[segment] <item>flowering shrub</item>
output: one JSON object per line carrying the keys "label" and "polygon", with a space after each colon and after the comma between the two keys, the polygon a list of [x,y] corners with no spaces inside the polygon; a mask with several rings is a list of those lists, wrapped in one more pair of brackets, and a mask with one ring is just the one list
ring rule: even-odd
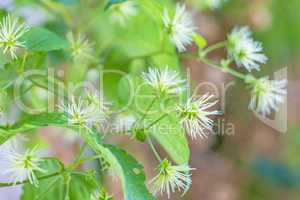
{"label": "flowering shrub", "polygon": [[[196,60],[230,75],[244,82],[246,91],[252,96],[248,107],[265,117],[277,111],[286,94],[286,80],[271,80],[267,77],[257,78],[251,72],[259,71],[263,64],[267,63],[267,58],[264,54],[262,44],[253,38],[250,29],[246,26],[236,26],[228,35],[225,41],[207,45],[207,41],[198,32],[199,28],[193,21],[192,15],[184,4],[163,3],[162,1],[135,0],[111,0],[105,3],[90,1],[68,5],[48,0],[42,0],[41,4],[47,13],[49,22],[45,25],[28,25],[26,18],[19,16],[18,12],[8,9],[1,14],[0,31],[0,54],[1,98],[7,99],[1,106],[1,115],[7,115],[10,111],[9,107],[13,105],[19,114],[15,121],[4,123],[0,126],[1,161],[6,169],[1,172],[10,177],[12,181],[0,183],[0,188],[24,184],[22,199],[93,199],[104,200],[113,199],[113,194],[109,194],[97,175],[111,173],[121,180],[125,200],[155,199],[156,194],[160,193],[169,198],[177,190],[183,194],[188,191],[192,183],[192,173],[195,169],[189,166],[189,154],[188,139],[206,139],[213,131],[215,118],[223,114],[216,106],[219,100],[211,94],[198,95],[190,92],[192,87],[184,74],[184,69],[178,61],[182,58]],[[73,130],[85,141],[73,162],[67,165],[56,157],[43,156],[38,150],[38,146],[24,150],[18,137],[49,126]],[[117,146],[108,144],[107,138],[113,135],[125,135],[150,147],[157,161],[156,176],[146,185],[144,167],[131,155]],[[222,48],[227,51],[227,56],[218,62],[209,58],[209,53]],[[91,160],[98,160],[100,167],[79,170],[79,166]],[[204,6],[211,9],[219,9],[224,1],[207,1]],[[158,143],[168,155],[164,158],[156,149]],[[84,156],[84,150],[88,147],[95,153],[91,156]],[[192,52],[187,49],[194,44],[198,51]]]}

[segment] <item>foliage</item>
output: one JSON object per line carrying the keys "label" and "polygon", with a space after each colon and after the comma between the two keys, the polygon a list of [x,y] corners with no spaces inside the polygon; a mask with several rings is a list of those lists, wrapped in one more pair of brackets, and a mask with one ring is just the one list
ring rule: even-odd
{"label": "foliage", "polygon": [[[229,74],[242,82],[249,88],[251,97],[249,107],[264,118],[276,111],[286,95],[286,80],[271,80],[265,77],[257,79],[252,72],[260,70],[261,66],[267,62],[261,43],[254,40],[248,27],[235,27],[225,41],[209,45],[205,38],[198,33],[193,18],[185,5],[155,0],[110,0],[105,2],[65,0],[55,1],[50,0],[32,1],[19,1],[11,9],[5,8],[1,14],[0,31],[0,84],[1,114],[6,115],[13,112],[12,108],[16,107],[18,115],[13,122],[5,123],[0,126],[0,151],[7,163],[6,170],[13,180],[7,183],[0,183],[0,187],[5,187],[23,184],[22,200],[33,199],[90,199],[107,200],[112,198],[106,191],[104,181],[95,175],[100,172],[104,174],[112,174],[120,179],[124,200],[151,200],[156,199],[147,187],[144,167],[131,155],[116,145],[107,143],[112,135],[125,135],[148,146],[157,160],[157,175],[152,179],[155,190],[168,195],[176,190],[187,192],[191,184],[191,172],[193,168],[189,167],[190,155],[188,139],[206,139],[215,127],[213,118],[218,116],[222,113],[215,109],[217,101],[213,95],[195,95],[182,65],[184,58],[198,61]],[[67,165],[55,157],[45,157],[35,154],[35,150],[23,155],[15,145],[19,135],[28,135],[49,126],[74,131],[83,141],[82,148],[71,163]],[[32,18],[20,15],[17,8],[26,5],[37,5],[40,11],[31,10]],[[225,49],[228,55],[221,60],[215,61],[209,58],[210,53],[219,49]],[[81,167],[88,161],[96,161],[101,168],[89,167]],[[95,155],[83,156],[86,146],[92,150]],[[211,5],[208,0],[205,9],[216,9],[222,6]],[[165,152],[165,159],[157,148],[158,144]],[[189,51],[188,46],[195,44],[196,51]],[[45,17],[44,21],[29,20]]]}

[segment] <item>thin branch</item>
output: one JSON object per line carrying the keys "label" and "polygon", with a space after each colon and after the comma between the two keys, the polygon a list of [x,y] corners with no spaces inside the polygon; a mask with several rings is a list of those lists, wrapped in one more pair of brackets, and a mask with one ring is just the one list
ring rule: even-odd
{"label": "thin branch", "polygon": [[[25,180],[20,182],[14,183],[0,183],[0,188],[3,187],[7,187],[19,185],[27,183],[29,183],[29,179],[27,179]],[[58,172],[57,172],[47,175],[39,177],[36,178],[39,180],[41,180],[46,179],[60,175],[66,171],[60,171]]]}
{"label": "thin branch", "polygon": [[153,143],[150,137],[152,136],[149,136],[148,139],[149,147],[150,145],[151,149],[153,152],[156,158],[159,162],[162,162],[162,160],[154,145],[153,144]]}

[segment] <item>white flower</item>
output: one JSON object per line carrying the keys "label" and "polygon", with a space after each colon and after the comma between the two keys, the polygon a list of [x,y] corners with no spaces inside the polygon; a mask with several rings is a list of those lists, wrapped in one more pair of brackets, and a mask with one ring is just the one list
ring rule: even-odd
{"label": "white flower", "polygon": [[250,71],[254,69],[259,70],[260,70],[260,64],[265,64],[267,60],[267,58],[262,52],[263,50],[262,45],[260,42],[254,41],[251,37],[251,32],[248,27],[238,27],[233,29],[233,31],[229,34],[228,39],[228,43],[227,47],[230,57],[232,57],[235,61],[238,67],[244,66],[248,71]]}
{"label": "white flower", "polygon": [[20,41],[20,39],[28,30],[28,28],[23,24],[19,24],[17,19],[12,19],[9,14],[5,17],[4,17],[0,23],[0,47],[4,48],[3,49],[3,54],[9,53],[12,58],[12,59],[16,59],[17,57],[16,53],[18,49],[24,47],[24,42]]}
{"label": "white flower", "polygon": [[178,72],[171,70],[169,70],[167,66],[163,69],[151,68],[150,67],[147,73],[142,73],[142,77],[145,81],[148,84],[155,90],[157,95],[159,96],[164,95],[174,95],[178,94],[184,90],[185,88],[184,84],[186,81],[180,78],[180,76]]}
{"label": "white flower", "polygon": [[96,124],[105,120],[105,114],[102,109],[94,104],[92,104],[85,99],[79,98],[76,100],[74,96],[72,96],[70,102],[66,103],[68,104],[61,103],[58,108],[68,116],[69,123],[72,125],[81,125],[85,127],[85,128],[89,128]]}
{"label": "white flower", "polygon": [[249,108],[255,110],[260,113],[264,117],[269,114],[273,111],[277,111],[280,104],[283,103],[287,94],[286,88],[287,86],[287,80],[268,80],[270,79],[266,77],[256,80],[252,81],[250,86],[251,88],[251,102],[250,100]]}
{"label": "white flower", "polygon": [[70,46],[71,54],[74,60],[77,61],[89,60],[94,58],[93,55],[93,49],[91,44],[85,36],[81,34],[74,35],[71,31],[67,34],[67,38],[70,43]]}
{"label": "white flower", "polygon": [[196,28],[193,23],[193,21],[191,15],[185,11],[185,5],[178,4],[176,5],[176,9],[175,14],[173,18],[169,15],[169,13],[167,9],[164,10],[164,13],[162,18],[165,30],[170,37],[172,42],[174,43],[179,51],[182,52],[186,50],[186,46],[192,43],[193,39],[192,38],[195,32]]}
{"label": "white flower", "polygon": [[260,53],[263,51],[262,44],[259,42],[254,41],[249,39],[242,42],[238,45],[236,50],[237,50],[236,54],[233,56],[236,62],[239,67],[244,66],[249,72],[253,69],[260,70],[260,64],[265,64],[268,59],[267,58],[263,53]]}
{"label": "white flower", "polygon": [[188,166],[183,164],[184,165],[173,166],[169,161],[165,159],[160,164],[157,169],[158,173],[150,182],[153,183],[153,191],[156,195],[159,191],[162,195],[165,191],[167,194],[168,198],[170,198],[170,192],[174,193],[176,189],[180,191],[183,190],[184,193],[188,191],[192,182],[191,177],[190,170],[194,170]]}
{"label": "white flower", "polygon": [[111,7],[112,13],[111,12],[111,17],[113,21],[118,23],[123,26],[125,26],[127,21],[138,13],[137,4],[133,1],[128,0],[120,3],[113,4]]}
{"label": "white flower", "polygon": [[192,139],[196,139],[198,136],[203,139],[207,137],[208,133],[212,131],[213,125],[213,120],[209,118],[211,116],[220,114],[220,112],[215,110],[211,111],[209,109],[214,106],[217,102],[217,100],[215,101],[211,101],[214,96],[206,94],[197,99],[191,98],[187,100],[186,104],[177,107],[177,109],[179,113],[181,118],[181,122],[183,126]]}
{"label": "white flower", "polygon": [[245,40],[252,39],[251,37],[252,33],[249,27],[248,26],[244,26],[240,27],[236,26],[238,27],[234,27],[230,34],[228,36],[228,43],[227,47],[230,53],[233,53],[235,50],[237,45],[241,42]]}
{"label": "white flower", "polygon": [[43,173],[46,171],[39,167],[41,161],[42,161],[40,158],[35,155],[36,153],[36,148],[32,149],[33,150],[28,150],[23,154],[18,153],[14,148],[10,148],[4,153],[6,154],[3,162],[5,163],[6,168],[7,169],[3,171],[3,174],[9,174],[11,178],[13,183],[15,184],[23,181],[28,179],[30,183],[34,185],[34,186],[38,186],[38,180],[35,174],[38,171]]}

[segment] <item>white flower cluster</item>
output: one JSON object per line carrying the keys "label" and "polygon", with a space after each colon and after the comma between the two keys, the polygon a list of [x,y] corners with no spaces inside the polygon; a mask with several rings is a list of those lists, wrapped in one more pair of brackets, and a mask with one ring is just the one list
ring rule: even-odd
{"label": "white flower cluster", "polygon": [[187,165],[184,165],[186,164],[176,166],[171,164],[168,160],[164,159],[160,164],[157,169],[158,173],[150,182],[153,183],[153,194],[157,194],[159,191],[162,195],[165,191],[169,199],[170,197],[171,192],[175,192],[177,190],[181,191],[183,189],[183,193],[187,192],[190,187],[192,183],[190,171],[194,170]]}
{"label": "white flower cluster", "polygon": [[178,3],[176,7],[175,15],[172,17],[167,9],[165,9],[163,14],[162,21],[163,19],[164,28],[166,32],[169,36],[171,40],[175,45],[180,53],[186,50],[186,46],[191,44],[193,40],[193,36],[195,32],[196,28],[193,23],[192,17],[187,11],[186,13],[186,9],[185,5],[182,5]]}
{"label": "white flower cluster", "polygon": [[18,19],[13,18],[9,15],[5,16],[0,23],[0,48],[2,48],[4,54],[9,53],[12,59],[16,59],[17,57],[17,50],[24,47],[24,42],[20,40],[23,35],[28,31],[28,29],[24,24],[20,24]]}
{"label": "white flower cluster", "polygon": [[[217,101],[212,99],[215,97],[212,95],[205,94],[199,98],[192,97],[188,99],[185,103],[177,106],[176,112],[179,113],[179,118],[180,116],[182,126],[184,127],[188,134],[192,139],[196,139],[198,137],[203,138],[201,139],[207,138],[208,134],[212,131],[213,125],[213,120],[209,118],[214,115],[218,115],[220,113],[215,110],[211,110],[212,107],[216,105]],[[179,74],[177,72],[171,71],[166,67],[162,69],[154,68],[150,68],[147,73],[143,73],[142,77],[147,84],[153,89],[158,96],[163,95],[178,95],[186,89],[185,85],[186,81],[180,78]]]}
{"label": "white flower cluster", "polygon": [[254,41],[250,34],[252,34],[249,28],[247,27],[235,27],[232,31],[228,36],[228,45],[227,47],[230,57],[235,60],[236,63],[238,67],[245,67],[249,72],[254,69],[259,70],[260,70],[260,66],[261,64],[265,64],[267,60],[267,57],[263,54],[263,50],[262,45],[260,42]]}
{"label": "white flower cluster", "polygon": [[197,99],[193,98],[188,99],[186,103],[182,105],[178,106],[178,108],[177,109],[181,116],[181,122],[183,126],[188,132],[188,133],[192,139],[196,139],[198,137],[203,138],[201,139],[207,138],[209,133],[213,131],[213,120],[209,118],[211,116],[220,114],[220,112],[216,110],[208,110],[212,107],[218,102],[216,101],[211,101],[214,97],[215,96],[211,95],[206,94]]}
{"label": "white flower cluster", "polygon": [[104,100],[103,96],[96,92],[92,93],[90,92],[83,98],[78,98],[76,99],[73,95],[70,100],[70,101],[66,103],[62,102],[60,104],[58,107],[60,111],[65,113],[67,115],[70,125],[80,125],[88,129],[92,128],[92,126],[101,124],[101,122],[104,122],[107,118],[107,113],[109,104]]}
{"label": "white flower cluster", "polygon": [[[243,67],[250,72],[254,69],[260,70],[260,65],[267,63],[267,57],[263,53],[262,43],[256,41],[252,38],[252,34],[249,28],[245,26],[243,27],[235,27],[232,31],[228,36],[227,48],[230,58],[234,60],[238,67]],[[287,80],[269,80],[269,78],[265,78],[255,79],[253,78],[247,81],[251,90],[251,100],[248,108],[255,110],[259,113],[264,117],[268,116],[273,111],[277,111],[280,104],[284,102],[285,97],[287,94],[286,90],[287,84]]]}
{"label": "white flower cluster", "polygon": [[67,35],[67,38],[70,44],[70,49],[72,58],[76,61],[81,61],[93,59],[93,49],[91,44],[86,37],[82,34],[75,34],[71,32],[70,31]]}
{"label": "white flower cluster", "polygon": [[249,106],[252,109],[256,111],[262,115],[264,117],[268,116],[273,111],[277,111],[279,106],[279,105],[283,103],[287,94],[286,88],[287,86],[287,80],[269,80],[269,78],[265,77],[254,81],[253,83],[250,83],[251,87],[251,100]]}
{"label": "white flower cluster", "polygon": [[11,181],[15,186],[17,183],[21,183],[24,181],[28,180],[30,184],[32,184],[37,187],[38,185],[38,180],[35,173],[38,172],[44,173],[47,172],[40,167],[40,166],[42,159],[41,159],[37,156],[36,155],[36,148],[31,149],[24,152],[19,148],[15,146],[15,140],[14,139],[7,141],[5,144],[1,145],[1,156],[0,160],[1,164],[1,167],[5,167],[5,169],[3,169],[1,173],[9,176],[11,180]]}
{"label": "white flower cluster", "polygon": [[156,92],[157,96],[170,95],[175,95],[180,93],[185,89],[184,85],[186,81],[181,79],[179,73],[173,70],[170,70],[168,66],[167,65],[164,69],[150,68],[149,69],[147,73],[143,73],[142,76],[146,83],[150,85]]}
{"label": "white flower cluster", "polygon": [[[209,132],[211,132],[213,128],[213,120],[209,117],[220,114],[217,110],[212,110],[212,107],[216,105],[217,102],[212,95],[206,94],[198,98],[191,97],[183,104],[176,106],[175,112],[178,113],[182,125],[185,129],[188,135],[193,139],[195,139],[199,137],[203,139],[207,137]],[[167,160],[163,160],[157,168],[158,174],[150,181],[153,185],[153,190],[154,194],[159,192],[164,193],[165,191],[169,199],[170,198],[170,194],[176,190],[182,191],[185,193],[189,188],[191,184],[191,176],[190,171],[193,169],[186,165],[173,165]],[[157,95],[167,95],[171,96],[176,95],[180,95],[186,88],[185,84],[186,80],[181,79],[178,73],[170,71],[168,67],[159,69],[157,68],[150,68],[147,73],[143,73],[142,77],[147,84],[152,88]]]}

